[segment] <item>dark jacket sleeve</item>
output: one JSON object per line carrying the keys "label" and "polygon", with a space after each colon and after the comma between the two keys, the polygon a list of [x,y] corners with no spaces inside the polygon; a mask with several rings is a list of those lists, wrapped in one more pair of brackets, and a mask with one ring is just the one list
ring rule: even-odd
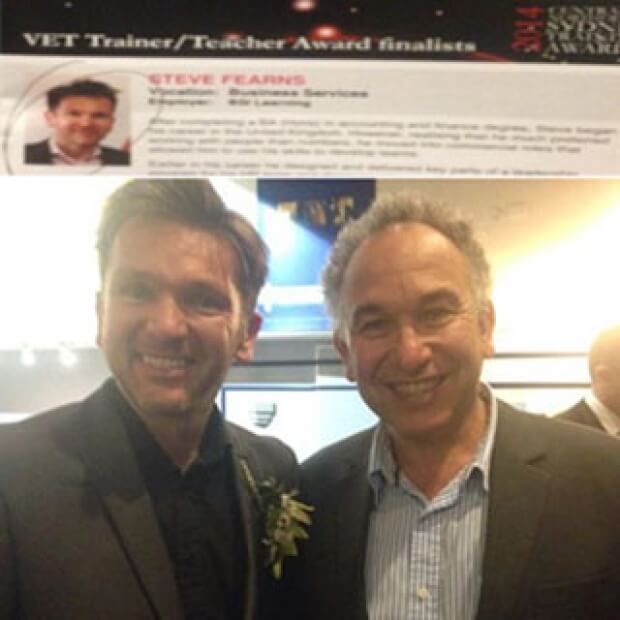
{"label": "dark jacket sleeve", "polygon": [[14,618],[16,601],[14,556],[13,551],[9,523],[8,511],[3,497],[0,493],[0,618],[5,619]]}

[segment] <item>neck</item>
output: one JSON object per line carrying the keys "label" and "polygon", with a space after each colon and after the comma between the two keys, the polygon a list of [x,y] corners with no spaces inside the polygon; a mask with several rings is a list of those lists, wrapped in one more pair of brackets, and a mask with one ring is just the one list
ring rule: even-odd
{"label": "neck", "polygon": [[147,419],[141,418],[159,445],[175,464],[180,469],[185,472],[198,456],[203,435],[211,414],[210,408],[205,411],[195,412],[184,412],[178,415],[172,415],[152,416]]}
{"label": "neck", "polygon": [[487,404],[478,397],[472,410],[458,427],[453,429],[437,431],[432,437],[426,434],[422,437],[398,437],[392,433],[391,439],[394,456],[399,468],[414,485],[429,499],[435,497],[467,465],[472,461],[476,454],[480,443],[487,429],[489,416]]}
{"label": "neck", "polygon": [[593,394],[598,401],[615,416],[620,418],[620,408],[618,405],[618,403],[612,394],[612,390],[608,390],[604,388],[599,388],[596,390],[592,390]]}
{"label": "neck", "polygon": [[86,146],[84,147],[61,144],[57,143],[58,148],[65,154],[69,157],[76,160],[83,161],[87,161],[92,158],[95,152],[96,147]]}

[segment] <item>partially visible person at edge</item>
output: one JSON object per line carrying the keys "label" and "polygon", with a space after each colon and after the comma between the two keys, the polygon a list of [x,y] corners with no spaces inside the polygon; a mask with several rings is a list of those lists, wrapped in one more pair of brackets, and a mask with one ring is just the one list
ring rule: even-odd
{"label": "partially visible person at edge", "polygon": [[603,431],[615,437],[620,437],[620,325],[615,325],[604,330],[596,336],[591,346],[588,357],[588,365],[591,382],[591,389],[589,393],[567,410],[557,415],[555,419],[584,425],[597,430]]}
{"label": "partially visible person at edge", "polygon": [[334,341],[350,380],[356,381],[361,397],[380,419],[378,425],[320,451],[301,466],[304,497],[317,508],[311,538],[304,544],[295,567],[295,597],[301,618],[467,620],[618,620],[620,605],[620,454],[615,439],[520,411],[501,401],[480,378],[483,360],[493,354],[494,309],[490,297],[490,275],[487,260],[469,225],[449,210],[406,195],[380,197],[367,213],[342,231],[333,247],[323,280],[326,300],[334,320]]}
{"label": "partially visible person at edge", "polygon": [[296,485],[297,467],[292,450],[276,439],[256,436],[224,420],[214,401],[233,360],[250,361],[261,322],[254,305],[267,273],[267,248],[247,220],[225,206],[210,184],[197,180],[137,180],[120,187],[108,200],[98,231],[98,249],[102,284],[97,299],[97,340],[113,376],[85,399],[36,416],[3,433],[0,455],[0,617],[10,619],[92,619],[96,618],[249,620],[279,618],[281,587],[265,564],[265,522],[252,487],[272,477],[287,488]]}
{"label": "partially visible person at edge", "polygon": [[46,93],[47,108],[44,114],[45,121],[51,131],[50,137],[39,142],[27,144],[25,148],[24,160],[26,164],[34,164],[95,166],[108,165],[130,165],[130,155],[127,151],[102,145],[102,141],[113,128],[115,119],[114,115],[117,105],[117,93],[115,89],[103,82],[85,79],[54,87]]}

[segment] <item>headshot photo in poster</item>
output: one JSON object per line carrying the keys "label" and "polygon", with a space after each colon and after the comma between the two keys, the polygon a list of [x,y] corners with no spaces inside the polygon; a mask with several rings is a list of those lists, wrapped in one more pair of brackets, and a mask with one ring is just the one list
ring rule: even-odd
{"label": "headshot photo in poster", "polygon": [[[105,82],[85,77],[51,87],[44,95],[45,105],[42,114],[36,114],[32,120],[32,135],[38,135],[41,139],[26,141],[24,149],[24,163],[36,165],[77,166],[99,167],[104,166],[126,166],[130,164],[129,141],[124,139],[118,146],[111,146],[103,143],[114,129],[117,121],[119,91],[117,87]],[[127,128],[127,119],[122,117],[119,124]]]}

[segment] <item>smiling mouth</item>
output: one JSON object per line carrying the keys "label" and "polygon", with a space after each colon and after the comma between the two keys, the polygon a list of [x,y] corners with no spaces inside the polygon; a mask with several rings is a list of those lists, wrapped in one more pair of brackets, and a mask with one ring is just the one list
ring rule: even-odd
{"label": "smiling mouth", "polygon": [[185,370],[190,366],[191,362],[188,358],[171,356],[161,356],[145,354],[141,354],[139,357],[140,361],[147,367],[160,371],[180,371]]}
{"label": "smiling mouth", "polygon": [[406,398],[425,396],[433,391],[441,384],[444,379],[444,376],[437,376],[433,377],[408,381],[389,382],[388,385],[393,392],[399,397]]}

